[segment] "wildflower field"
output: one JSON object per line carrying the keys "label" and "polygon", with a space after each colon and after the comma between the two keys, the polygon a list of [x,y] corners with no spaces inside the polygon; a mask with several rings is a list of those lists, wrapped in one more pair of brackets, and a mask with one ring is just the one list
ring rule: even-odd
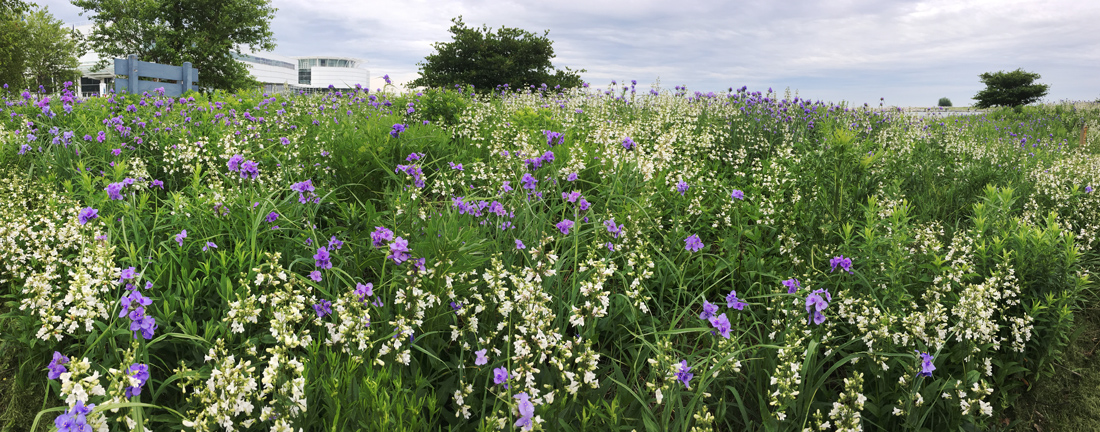
{"label": "wildflower field", "polygon": [[86,98],[4,90],[0,113],[0,352],[5,360],[0,388],[0,428],[73,431],[158,430],[216,431],[485,430],[625,431],[982,430],[1012,427],[1014,402],[1034,382],[1044,380],[1074,331],[1074,311],[1096,299],[1092,275],[1100,259],[1100,108],[1066,103],[945,118],[912,116],[894,109],[844,106],[744,88],[707,94],[612,83],[608,90],[528,88],[478,96],[463,88],[400,94],[358,89],[309,95],[196,94],[175,98],[149,94]]}

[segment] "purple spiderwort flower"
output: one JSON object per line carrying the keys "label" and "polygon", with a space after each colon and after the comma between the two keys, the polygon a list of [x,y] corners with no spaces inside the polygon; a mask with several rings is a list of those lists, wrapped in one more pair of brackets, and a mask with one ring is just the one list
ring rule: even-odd
{"label": "purple spiderwort flower", "polygon": [[316,253],[313,257],[315,260],[315,266],[324,269],[331,269],[332,265],[330,259],[330,255],[326,247],[319,247]]}
{"label": "purple spiderwort flower", "polygon": [[394,139],[399,138],[400,133],[404,132],[407,128],[407,124],[394,124],[391,129],[390,134]]}
{"label": "purple spiderwort flower", "polygon": [[682,196],[689,190],[690,186],[689,184],[683,181],[681,181],[677,183],[677,190],[680,194]]}
{"label": "purple spiderwort flower", "polygon": [[164,189],[164,185],[163,181],[155,179],[151,181],[150,187],[158,187],[162,189],[163,190]]}
{"label": "purple spiderwort flower", "polygon": [[114,200],[122,200],[123,198],[120,193],[123,188],[124,188],[125,184],[124,182],[110,183],[104,190],[108,192],[109,199]]}
{"label": "purple spiderwort flower", "polygon": [[694,374],[689,372],[692,368],[688,366],[686,360],[682,360],[679,368],[675,374],[677,380],[681,381],[685,386],[685,388],[690,389],[689,381],[693,378]]}
{"label": "purple spiderwort flower", "polygon": [[128,398],[141,394],[142,388],[150,377],[148,366],[144,364],[134,363],[128,369],[128,375],[139,381],[136,386],[127,387],[125,391],[125,397]]}
{"label": "purple spiderwort flower", "polygon": [[394,233],[390,230],[384,227],[377,226],[375,231],[371,233],[372,245],[376,248],[380,248],[386,245],[386,243],[392,241],[394,238]]}
{"label": "purple spiderwort flower", "polygon": [[918,376],[931,377],[933,372],[936,368],[933,363],[933,356],[927,353],[921,353],[917,351],[921,358],[921,370],[918,374]]}
{"label": "purple spiderwort flower", "polygon": [[578,178],[578,174],[576,173],[572,173],[567,176],[566,180],[570,182],[576,181]]}
{"label": "purple spiderwort flower", "polygon": [[216,249],[217,247],[217,245],[213,242],[209,242],[209,241],[203,246],[202,251],[204,251],[204,252],[211,248]]}
{"label": "purple spiderwort flower", "polygon": [[70,410],[58,416],[55,420],[55,426],[59,432],[84,432],[93,430],[87,422],[86,417],[94,408],[96,404],[91,404],[85,405],[83,401],[78,400]]}
{"label": "purple spiderwort flower", "polygon": [[487,349],[482,349],[475,352],[476,358],[474,363],[478,366],[487,364],[488,360],[486,356]]}
{"label": "purple spiderwort flower", "polygon": [[607,242],[606,245],[609,251],[613,252],[614,250],[614,244],[610,242]]}
{"label": "purple spiderwort flower", "polygon": [[720,335],[729,340],[730,335],[731,325],[725,313],[723,313],[715,317],[710,318],[709,321],[713,327],[717,330]]}
{"label": "purple spiderwort flower", "polygon": [[537,181],[530,173],[525,173],[520,181],[523,183],[523,187],[530,190],[535,190]]}
{"label": "purple spiderwort flower", "polygon": [[[814,291],[805,298],[806,312],[812,315],[811,319],[815,324],[820,325],[825,321],[825,316],[820,312],[828,307],[831,297],[827,290],[819,289]],[[820,295],[825,294],[824,298]]]}
{"label": "purple spiderwort flower", "polygon": [[830,259],[830,263],[831,267],[831,272],[835,271],[838,265],[843,269],[841,270],[847,271],[852,274],[851,268],[852,262],[850,258],[846,258],[842,255]]}
{"label": "purple spiderwort flower", "polygon": [[635,148],[635,142],[629,137],[627,137],[623,140],[622,145],[626,150],[631,150]]}
{"label": "purple spiderwort flower", "polygon": [[67,372],[67,368],[62,365],[69,363],[70,359],[59,352],[55,351],[52,360],[48,366],[48,379],[53,380],[59,378],[61,374]]}
{"label": "purple spiderwort flower", "polygon": [[739,310],[743,310],[743,309],[747,304],[739,299],[736,294],[736,290],[732,290],[726,298],[727,303],[727,307]]}
{"label": "purple spiderwort flower", "polygon": [[515,243],[516,249],[525,249],[525,246],[521,240],[517,239],[515,239]]}
{"label": "purple spiderwort flower", "polygon": [[135,267],[132,266],[128,268],[121,271],[120,278],[120,282],[127,280],[131,280],[138,276],[137,272]]}
{"label": "purple spiderwort flower", "polygon": [[366,302],[366,298],[373,295],[373,283],[361,284],[363,283],[357,283],[355,289],[353,293],[358,296],[361,302]]}
{"label": "purple spiderwort flower", "polygon": [[1093,188],[1090,186],[1086,186],[1084,190],[1085,190],[1086,193],[1090,193],[1093,192]]}
{"label": "purple spiderwort flower", "polygon": [[265,221],[269,223],[273,223],[277,220],[279,216],[276,212],[272,211],[266,216]]}
{"label": "purple spiderwort flower", "polygon": [[249,160],[242,163],[240,167],[240,178],[250,178],[254,180],[258,178],[258,163],[251,160]]}
{"label": "purple spiderwort flower", "polygon": [[321,282],[323,279],[320,271],[314,270],[315,271],[311,271],[309,275],[312,280],[316,282]]}
{"label": "purple spiderwort flower", "polygon": [[573,220],[565,219],[555,225],[556,229],[557,227],[563,235],[568,235],[570,230],[574,225]]}
{"label": "purple spiderwort flower", "polygon": [[697,235],[693,234],[684,240],[686,244],[686,249],[690,252],[696,252],[703,249],[704,245],[701,240]]}
{"label": "purple spiderwort flower", "polygon": [[335,236],[331,236],[328,244],[328,248],[331,249],[340,250],[344,244],[345,243],[340,240],[338,240]]}
{"label": "purple spiderwort flower", "polygon": [[506,381],[509,379],[509,374],[506,368],[502,366],[494,369],[493,371],[494,377],[494,384],[497,385],[504,384],[506,389],[507,387]]}
{"label": "purple spiderwort flower", "polygon": [[613,218],[608,220],[604,221],[604,225],[607,230],[612,236],[614,238],[618,238],[620,235],[625,225],[621,225],[617,226]]}
{"label": "purple spiderwort flower", "polygon": [[322,298],[319,303],[312,305],[318,317],[319,318],[323,318],[328,315],[332,314],[331,306],[331,302]]}
{"label": "purple spiderwort flower", "polygon": [[228,169],[235,172],[239,171],[240,163],[244,161],[244,156],[237,154],[234,155],[228,160],[227,165]]}
{"label": "purple spiderwort flower", "polygon": [[386,258],[392,259],[394,263],[399,265],[410,258],[410,249],[408,249],[408,241],[398,236],[389,246],[390,248],[390,253]]}
{"label": "purple spiderwort flower", "polygon": [[800,282],[794,278],[782,281],[782,284],[788,287],[788,294],[795,294],[800,287]]}
{"label": "purple spiderwort flower", "polygon": [[426,272],[426,266],[425,268],[426,258],[420,258],[414,261],[413,260],[413,265],[418,271],[419,272]]}
{"label": "purple spiderwort flower", "polygon": [[175,236],[175,239],[180,247],[182,247],[183,239],[188,237],[187,236],[187,231],[183,229],[180,233]]}
{"label": "purple spiderwort flower", "polygon": [[744,200],[745,196],[743,191],[739,190],[733,190],[731,194],[731,199],[742,200]]}
{"label": "purple spiderwort flower", "polygon": [[534,405],[530,402],[528,393],[522,392],[513,397],[518,400],[517,409],[520,416],[514,424],[515,427],[520,427],[525,431],[530,431],[533,427]]}
{"label": "purple spiderwort flower", "polygon": [[718,309],[718,306],[704,299],[703,310],[699,316],[700,319],[707,320],[714,316]]}
{"label": "purple spiderwort flower", "polygon": [[98,218],[98,210],[90,207],[86,207],[80,211],[78,217],[78,221],[81,225],[85,225],[89,220]]}

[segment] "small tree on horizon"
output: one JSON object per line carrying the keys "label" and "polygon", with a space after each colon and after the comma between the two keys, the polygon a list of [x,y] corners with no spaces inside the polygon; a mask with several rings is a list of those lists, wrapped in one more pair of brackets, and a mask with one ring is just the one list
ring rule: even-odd
{"label": "small tree on horizon", "polygon": [[586,70],[574,71],[567,67],[563,70],[554,68],[550,61],[555,57],[548,30],[541,36],[522,29],[503,27],[494,31],[484,24],[481,28],[466,27],[460,16],[453,19],[449,30],[453,41],[433,43],[436,52],[427,56],[423,62],[418,63],[420,76],[411,82],[409,86],[442,87],[473,85],[475,90],[482,93],[492,91],[496,86],[505,84],[514,89],[522,86],[546,84],[550,87],[575,87],[583,84],[579,74]]}
{"label": "small tree on horizon", "polygon": [[939,99],[938,104],[939,107],[952,107],[952,103],[949,98],[945,97],[943,97]]}
{"label": "small tree on horizon", "polygon": [[987,87],[976,94],[973,98],[976,102],[974,106],[978,108],[988,108],[998,106],[1008,106],[1015,107],[1029,104],[1037,101],[1048,94],[1049,85],[1033,83],[1040,78],[1040,74],[1018,69],[1010,72],[1000,71],[991,73],[987,72],[979,75],[980,79]]}

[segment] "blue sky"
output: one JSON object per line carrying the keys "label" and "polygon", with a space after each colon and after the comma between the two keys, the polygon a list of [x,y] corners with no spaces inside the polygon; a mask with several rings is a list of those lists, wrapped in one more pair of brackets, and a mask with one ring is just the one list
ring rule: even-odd
{"label": "blue sky", "polygon": [[[744,86],[757,91],[790,89],[806,99],[878,104],[880,97],[890,106],[930,106],[946,96],[957,106],[972,104],[971,97],[984,87],[977,76],[983,72],[1022,68],[1043,75],[1039,82],[1051,85],[1046,101],[1100,99],[1100,35],[1094,28],[1100,20],[1100,0],[1017,1],[1013,0],[890,1],[856,0],[810,1],[592,1],[558,0],[553,2],[464,0],[436,1],[272,0],[278,10],[272,24],[279,54],[291,56],[320,54],[365,58],[375,88],[386,73],[398,84],[417,78],[417,63],[433,51],[432,42],[449,41],[450,19],[461,14],[467,26],[517,27],[539,34],[549,29],[556,55],[554,66],[588,70],[581,77],[596,87],[606,87],[610,81],[636,80],[646,88],[659,79],[662,89],[685,84],[690,90],[715,91]],[[65,23],[78,26],[90,23],[78,8],[63,0],[37,1]]]}

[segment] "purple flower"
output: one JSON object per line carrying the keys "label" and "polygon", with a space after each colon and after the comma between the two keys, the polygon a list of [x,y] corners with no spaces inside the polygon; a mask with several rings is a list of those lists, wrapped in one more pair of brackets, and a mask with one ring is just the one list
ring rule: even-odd
{"label": "purple flower", "polygon": [[55,420],[55,426],[59,432],[88,432],[92,431],[92,427],[87,422],[86,417],[92,410],[95,406],[95,404],[84,405],[84,402],[78,400],[70,410],[58,416]]}
{"label": "purple flower", "polygon": [[788,293],[793,294],[797,292],[798,288],[800,288],[800,282],[794,278],[782,281],[782,284],[788,287]]}
{"label": "purple flower", "polygon": [[1086,193],[1090,193],[1093,192],[1093,188],[1090,186],[1086,186],[1084,190],[1085,190]]}
{"label": "purple flower", "polygon": [[578,208],[582,211],[587,211],[590,206],[589,202],[587,202],[582,196],[579,201]]}
{"label": "purple flower", "polygon": [[488,360],[486,356],[487,351],[486,349],[482,349],[475,352],[476,357],[475,361],[475,365],[479,366],[487,364]]}
{"label": "purple flower", "polygon": [[683,181],[679,181],[677,185],[677,190],[680,194],[682,196],[689,190],[690,186],[689,184]]}
{"label": "purple flower", "polygon": [[723,313],[715,317],[710,318],[709,321],[711,324],[724,338],[729,339],[730,335],[731,325],[725,313]]}
{"label": "purple flower", "polygon": [[574,191],[570,193],[562,192],[562,199],[568,202],[575,203],[577,199],[581,197],[581,193],[577,191]]}
{"label": "purple flower", "polygon": [[709,303],[710,302],[704,299],[703,310],[698,317],[701,319],[706,320],[714,316],[718,309],[717,305]]}
{"label": "purple flower", "polygon": [[631,138],[627,137],[623,140],[622,145],[625,149],[630,150],[634,149],[635,145],[635,143]]}
{"label": "purple flower", "polygon": [[744,192],[740,190],[734,190],[731,194],[731,199],[744,200]]}
{"label": "purple flower", "polygon": [[227,163],[227,166],[229,170],[234,172],[239,171],[239,167],[240,163],[244,161],[244,157],[238,154],[232,156]]}
{"label": "purple flower", "polygon": [[[494,369],[493,371],[494,377],[494,384],[499,385],[506,382],[509,378],[509,374],[506,368],[502,366]],[[507,384],[505,384],[505,388],[507,388]]]}
{"label": "purple flower", "polygon": [[566,219],[554,225],[562,232],[563,235],[568,235],[570,230],[574,225],[574,221]]}
{"label": "purple flower", "polygon": [[62,365],[69,363],[70,359],[55,350],[52,360],[48,366],[49,371],[48,374],[48,379],[53,380],[59,378],[61,374],[67,372],[67,368]]}
{"label": "purple flower", "polygon": [[408,246],[408,241],[398,236],[389,246],[390,248],[390,254],[386,257],[392,259],[394,263],[399,265],[410,258]]}
{"label": "purple flower", "polygon": [[572,181],[576,181],[578,177],[578,174],[576,173],[572,173],[567,176],[566,180],[572,182]]}
{"label": "purple flower", "polygon": [[151,305],[152,301],[150,298],[143,296],[139,291],[135,290],[120,299],[121,309],[119,316],[120,318],[126,316],[131,313],[131,311],[142,307]]}
{"label": "purple flower", "polygon": [[322,280],[322,275],[320,271],[314,270],[315,271],[311,271],[309,275],[312,280],[316,282],[321,282]]}
{"label": "purple flower", "polygon": [[415,260],[413,264],[413,265],[418,271],[419,272],[425,272],[426,270],[425,264],[426,260],[426,258],[418,258],[420,259]]}
{"label": "purple flower", "polygon": [[610,234],[611,234],[613,238],[618,238],[621,233],[624,226],[622,225],[617,226],[613,218],[605,221],[604,222],[605,227]]}
{"label": "purple flower", "polygon": [[523,183],[523,187],[530,190],[535,190],[537,181],[530,173],[525,173],[520,181]]}
{"label": "purple flower", "polygon": [[520,418],[515,422],[514,427],[520,427],[526,431],[531,430],[533,427],[534,406],[529,400],[529,396],[524,392],[514,395],[514,398],[518,400],[517,408]]}
{"label": "purple flower", "polygon": [[390,134],[394,139],[398,138],[400,133],[404,132],[407,128],[407,125],[403,124],[393,124],[391,132],[390,130]]}
{"label": "purple flower", "polygon": [[679,370],[675,373],[676,379],[680,381],[684,384],[686,388],[690,389],[689,381],[693,378],[694,374],[689,372],[692,368],[688,366],[686,360],[682,360]]}
{"label": "purple flower", "polygon": [[90,207],[86,207],[80,211],[78,217],[78,221],[81,225],[85,225],[89,220],[98,218],[98,210]]}
{"label": "purple flower", "polygon": [[[805,306],[806,304],[806,311],[812,315],[812,319],[815,324],[819,325],[825,321],[825,316],[820,312],[828,307],[829,303],[831,300],[831,295],[825,290],[819,289],[814,291],[806,297]],[[820,295],[825,294],[824,298]]]}
{"label": "purple flower", "polygon": [[[141,332],[142,337],[147,340],[152,339],[154,331],[157,327],[154,318],[145,314],[145,308],[141,306],[132,309],[128,315],[131,320],[130,331],[134,331],[134,339],[138,337],[137,332]],[[130,294],[132,295],[138,291],[135,291]]]}
{"label": "purple flower", "polygon": [[254,161],[250,160],[242,163],[240,169],[240,174],[241,178],[250,178],[254,180],[258,178],[258,163]]}
{"label": "purple flower", "polygon": [[366,302],[366,298],[373,295],[373,284],[371,283],[363,284],[358,282],[353,293],[358,296],[361,302]]}
{"label": "purple flower", "polygon": [[831,267],[831,272],[835,271],[838,265],[843,269],[841,270],[847,271],[851,274],[853,273],[850,268],[852,263],[851,258],[846,258],[842,255],[830,259],[830,263]]}
{"label": "purple flower", "polygon": [[217,245],[213,242],[210,242],[208,241],[202,249],[204,252],[211,248],[217,249]]}
{"label": "purple flower", "polygon": [[108,192],[109,199],[114,200],[122,200],[123,198],[120,193],[123,188],[124,188],[125,184],[124,182],[110,183],[104,190]]}
{"label": "purple flower", "polygon": [[515,239],[515,243],[516,249],[525,249],[525,246],[521,240],[517,239]]}
{"label": "purple flower", "polygon": [[266,216],[265,221],[269,223],[273,223],[277,220],[279,216],[276,212],[272,211]]}
{"label": "purple flower", "polygon": [[112,150],[111,152],[113,156],[119,156],[121,153],[121,149],[117,148]]}
{"label": "purple flower", "polygon": [[316,253],[313,257],[315,260],[315,266],[324,269],[331,269],[332,265],[330,259],[330,255],[326,247],[319,247]]}
{"label": "purple flower", "polygon": [[378,248],[385,246],[386,242],[392,241],[394,237],[394,233],[388,229],[383,227],[376,227],[375,231],[371,233],[372,243],[373,247]]}
{"label": "purple flower", "polygon": [[331,236],[329,241],[328,248],[332,249],[339,250],[341,249],[344,243],[336,238],[335,236]]}
{"label": "purple flower", "polygon": [[155,179],[154,178],[151,183],[150,187],[158,187],[162,189],[163,190],[164,189],[164,185],[163,181]]}
{"label": "purple flower", "polygon": [[747,304],[739,299],[736,294],[736,290],[732,290],[726,298],[727,303],[727,307],[739,310],[743,310],[743,309]]}
{"label": "purple flower", "polygon": [[313,192],[315,189],[310,178],[306,180],[298,183],[291,184],[291,189],[299,193],[299,203],[307,203],[311,201],[319,202],[320,198],[316,196]]}
{"label": "purple flower", "polygon": [[318,317],[319,318],[323,318],[328,315],[332,314],[331,306],[331,302],[322,298],[319,303],[312,305]]}
{"label": "purple flower", "polygon": [[609,251],[614,251],[614,244],[610,242],[607,242],[606,245]]}
{"label": "purple flower", "polygon": [[130,398],[136,395],[140,395],[144,385],[150,377],[148,366],[144,364],[134,363],[128,369],[129,375],[138,381],[138,385],[127,387],[125,393],[126,398]]}
{"label": "purple flower", "polygon": [[690,252],[696,252],[703,249],[704,245],[700,239],[697,235],[693,234],[684,240],[686,244],[686,249]]}
{"label": "purple flower", "polygon": [[453,163],[454,162],[449,162],[450,168],[453,170],[465,171],[461,163],[457,164]]}
{"label": "purple flower", "polygon": [[180,233],[175,236],[175,239],[180,247],[182,247],[183,239],[187,237],[187,231],[183,229]]}
{"label": "purple flower", "polygon": [[406,161],[410,162],[421,159],[421,155],[418,154],[414,152],[415,153],[411,153],[407,156]]}
{"label": "purple flower", "polygon": [[922,359],[921,364],[921,371],[917,374],[920,376],[931,377],[933,372],[936,368],[933,363],[933,356],[927,353],[922,353],[918,352]]}
{"label": "purple flower", "polygon": [[128,268],[121,271],[120,282],[126,280],[130,280],[134,279],[137,275],[135,267],[132,266]]}

